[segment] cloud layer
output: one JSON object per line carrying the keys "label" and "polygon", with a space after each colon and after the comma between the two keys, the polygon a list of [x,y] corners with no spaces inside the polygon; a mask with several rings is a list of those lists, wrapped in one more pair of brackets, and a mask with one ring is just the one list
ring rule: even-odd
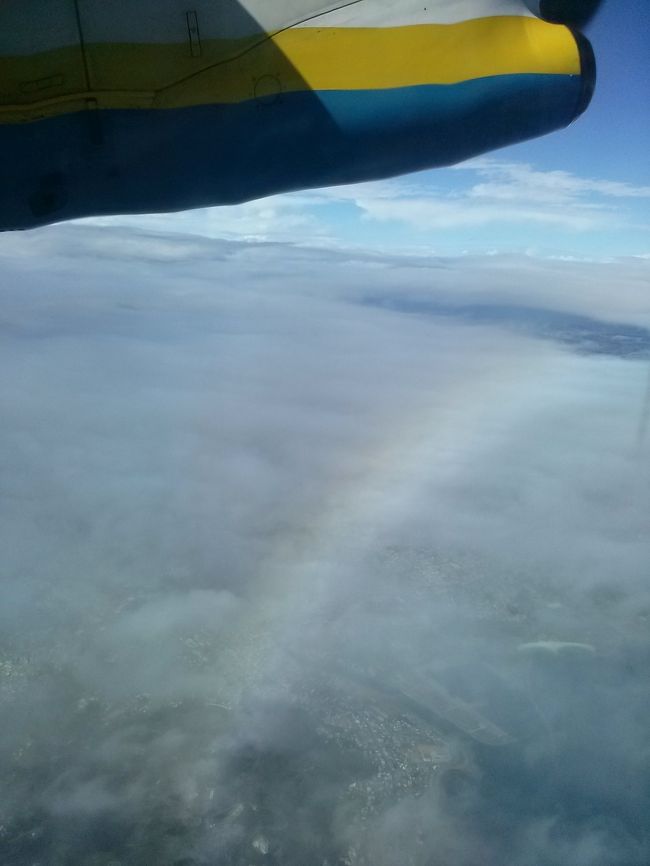
{"label": "cloud layer", "polygon": [[[0,609],[3,726],[0,735],[0,859],[6,864],[268,864],[512,866],[640,866],[648,861],[648,615],[648,443],[642,429],[648,364],[626,359],[614,341],[596,354],[594,334],[627,336],[650,327],[645,260],[602,265],[511,257],[455,260],[381,256],[84,225],[2,238],[2,570]],[[512,327],[512,310],[542,310],[587,333],[568,341],[549,329]]]}

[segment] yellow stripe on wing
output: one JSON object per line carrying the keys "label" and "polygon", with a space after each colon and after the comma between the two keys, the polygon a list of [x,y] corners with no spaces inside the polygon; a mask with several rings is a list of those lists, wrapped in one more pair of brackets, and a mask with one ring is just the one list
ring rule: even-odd
{"label": "yellow stripe on wing", "polygon": [[291,28],[261,42],[212,40],[202,42],[200,58],[192,58],[186,45],[98,44],[86,45],[86,57],[92,90],[85,92],[79,88],[79,47],[72,47],[30,57],[0,58],[0,122],[16,122],[78,110],[88,98],[98,108],[174,108],[203,104],[240,102],[276,91],[389,89],[425,84],[449,84],[490,76],[528,73],[577,75],[581,72],[578,49],[572,33],[565,27],[522,16],[474,19],[450,25],[415,25],[385,28]]}
{"label": "yellow stripe on wing", "polygon": [[307,29],[286,31],[277,35],[274,42],[314,89],[378,89],[428,83],[445,84],[489,76],[521,73],[576,74],[580,71],[579,57],[574,38],[566,28],[527,17],[492,17],[448,25],[414,25],[400,28],[372,29],[341,28],[329,30]]}

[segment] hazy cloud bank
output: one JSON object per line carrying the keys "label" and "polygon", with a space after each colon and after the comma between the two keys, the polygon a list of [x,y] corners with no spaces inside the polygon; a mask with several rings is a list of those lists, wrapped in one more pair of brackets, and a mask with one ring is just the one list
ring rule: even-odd
{"label": "hazy cloud bank", "polygon": [[[566,340],[547,330],[513,328],[512,309],[587,317],[571,327],[629,334],[650,327],[646,260],[601,265],[516,258],[425,260],[296,248],[286,244],[238,243],[117,228],[69,226],[0,238],[3,564],[0,586],[0,665],[4,723],[0,735],[0,851],[3,864],[311,864],[489,866],[639,866],[648,862],[648,673],[649,451],[642,430],[648,364]],[[476,320],[476,304],[498,313]]]}

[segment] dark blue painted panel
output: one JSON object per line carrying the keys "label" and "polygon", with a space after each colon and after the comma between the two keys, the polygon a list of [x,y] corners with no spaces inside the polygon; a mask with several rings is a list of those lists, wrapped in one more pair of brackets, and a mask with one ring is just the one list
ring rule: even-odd
{"label": "dark blue painted panel", "polygon": [[580,76],[542,75],[515,75],[478,79],[451,85],[427,85],[392,90],[307,92],[284,94],[270,105],[253,102],[162,110],[115,110],[68,115],[25,124],[0,126],[0,228],[22,228],[85,215],[166,211],[217,204],[227,204],[284,191],[386,177],[410,171],[446,165],[562,127],[576,116],[584,84]]}

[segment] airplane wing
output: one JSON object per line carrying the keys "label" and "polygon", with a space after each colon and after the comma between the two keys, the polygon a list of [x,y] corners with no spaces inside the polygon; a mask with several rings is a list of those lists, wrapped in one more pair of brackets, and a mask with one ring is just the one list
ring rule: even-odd
{"label": "airplane wing", "polygon": [[170,211],[242,201],[284,191],[381,178],[446,165],[566,126],[586,108],[595,84],[595,65],[589,42],[573,28],[595,4],[593,0],[303,0],[1,0],[0,5],[0,230],[19,229],[90,215]]}

